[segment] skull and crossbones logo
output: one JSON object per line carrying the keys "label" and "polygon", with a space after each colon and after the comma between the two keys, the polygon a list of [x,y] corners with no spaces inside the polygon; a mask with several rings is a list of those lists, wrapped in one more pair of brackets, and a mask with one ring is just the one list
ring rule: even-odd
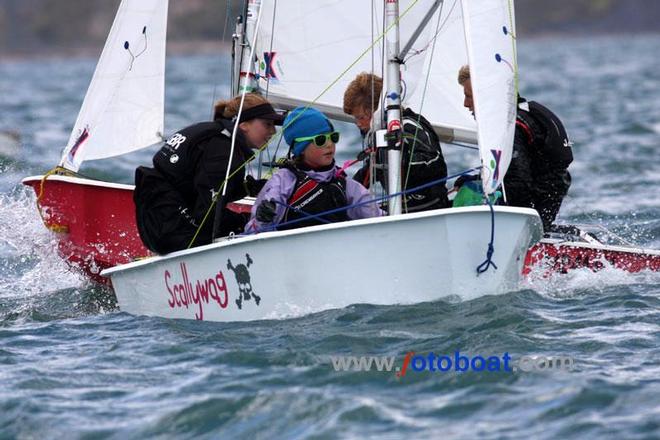
{"label": "skull and crossbones logo", "polygon": [[246,252],[246,264],[238,264],[235,268],[230,259],[228,259],[227,268],[234,272],[239,289],[239,295],[236,301],[238,308],[242,310],[243,301],[249,301],[252,297],[257,305],[259,305],[261,297],[254,293],[251,283],[251,277],[248,269],[253,263],[251,257]]}

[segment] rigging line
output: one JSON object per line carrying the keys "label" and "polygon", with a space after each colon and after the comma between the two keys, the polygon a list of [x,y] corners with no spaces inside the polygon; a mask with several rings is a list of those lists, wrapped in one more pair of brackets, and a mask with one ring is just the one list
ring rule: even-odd
{"label": "rigging line", "polygon": [[[275,30],[275,25],[277,10],[277,0],[274,0],[273,5],[273,19],[271,29],[271,36],[269,48],[269,51],[272,55]],[[269,94],[270,78],[266,77],[266,98],[268,98]],[[268,65],[265,69],[269,69]]]}
{"label": "rigging line", "polygon": [[[247,91],[247,87],[243,87],[241,94],[241,99],[232,134],[230,153],[225,178],[220,187],[222,191],[221,197],[226,196],[227,183],[231,177],[244,168],[250,160],[252,160],[255,156],[254,152],[251,158],[243,163],[237,170],[230,174],[235,148],[238,126],[240,121],[240,117],[242,112]],[[210,213],[214,208],[218,200],[217,193],[214,196],[215,200],[211,204],[204,216],[201,222],[189,244],[188,248],[192,247]],[[256,42],[263,9],[260,6],[255,27],[253,40],[250,50],[250,60],[253,60]],[[250,70],[253,63],[249,63],[245,78],[249,78]],[[257,151],[261,152],[263,147]]]}
{"label": "rigging line", "polygon": [[134,61],[138,58],[147,50],[148,44],[148,40],[146,34],[147,28],[148,27],[144,26],[142,32],[142,34],[144,38],[144,48],[139,53],[135,54],[131,51],[129,42],[125,40],[124,46],[125,50],[127,50],[131,56],[131,60],[129,68],[129,70],[132,70],[133,65]]}
{"label": "rigging line", "polygon": [[[221,42],[224,43],[226,36],[226,31],[229,25],[229,21],[231,14],[231,8],[232,0],[229,0],[226,2],[225,19],[222,33]],[[214,113],[214,106],[217,96],[218,82],[217,79],[214,83],[211,105],[211,114],[210,112],[211,119],[213,119]],[[232,65],[232,75],[234,70]],[[220,59],[218,57],[218,62]]]}
{"label": "rigging line", "polygon": [[[243,110],[245,98],[248,89],[244,87],[241,93],[241,99],[232,134],[231,146],[227,171],[225,176],[225,180],[222,185],[222,197],[226,196],[227,184],[228,181],[234,154],[237,135],[237,131],[239,128],[240,118]],[[246,78],[249,78],[250,71],[253,66],[254,55],[256,47],[256,42],[262,17],[263,7],[259,7],[259,12],[254,30],[254,35],[251,44],[249,57],[250,61],[246,74]],[[261,148],[258,153],[261,153]]]}
{"label": "rigging line", "polygon": [[[436,40],[439,33],[445,26],[457,4],[458,0],[454,0],[453,4],[449,10],[445,19],[442,23],[436,30],[436,32],[426,45],[421,49],[412,52],[408,57],[404,59],[404,64],[409,60],[414,57],[422,53],[427,50],[429,45]],[[444,1],[440,8],[444,8]]]}
{"label": "rigging line", "polygon": [[[369,184],[370,192],[373,193],[373,189],[375,184],[374,173],[372,169],[376,157],[372,151],[369,155],[368,169],[369,175]],[[376,7],[375,0],[372,0],[370,9],[371,17],[370,23],[371,31],[371,40],[373,44],[375,41]],[[375,82],[372,75],[371,86],[371,99],[369,104],[372,112],[371,125],[373,125],[377,109],[374,108],[375,86]],[[373,45],[370,52],[371,54],[371,72],[373,76],[375,73],[375,62],[376,52]],[[362,139],[362,147],[363,151],[368,150],[367,140],[370,136],[369,131]],[[380,101],[380,95],[377,100]]]}
{"label": "rigging line", "polygon": [[[371,54],[371,66],[372,78],[370,83],[371,89],[371,98],[370,102],[372,117],[372,123],[373,121],[373,116],[377,110],[374,107],[375,83],[375,78],[373,78],[373,74],[375,70],[375,53],[373,45],[370,52]],[[374,43],[375,30],[374,26],[375,22],[375,0],[372,0],[372,7],[370,8],[371,16],[370,25],[371,23],[371,42]]]}
{"label": "rigging line", "polygon": [[[482,166],[477,166],[453,175],[417,186],[408,190],[404,190],[394,194],[390,194],[361,202],[329,210],[314,215],[316,216],[323,216],[370,204],[381,202],[391,198],[400,196],[426,188],[473,172],[479,170]],[[262,232],[273,230],[278,226],[288,225],[297,223],[307,219],[305,218],[299,218],[301,219],[296,219],[276,225],[271,225],[261,230],[253,232],[245,232],[238,235],[250,235]]]}
{"label": "rigging line", "polygon": [[458,147],[463,148],[475,150],[479,150],[479,147],[466,144],[457,142],[443,142],[444,144]]}
{"label": "rigging line", "polygon": [[226,29],[227,29],[229,25],[229,21],[231,14],[231,9],[232,0],[228,0],[226,3],[225,18],[224,27],[223,25],[222,39],[223,43],[226,37]]}
{"label": "rigging line", "polygon": [[514,103],[517,98],[519,94],[519,80],[517,59],[516,42],[514,31],[513,8],[513,4],[512,0],[508,0],[509,23],[511,30],[510,34],[511,36],[511,40],[513,57],[514,69],[514,79],[516,96],[514,98]]}
{"label": "rigging line", "polygon": [[419,0],[414,0],[399,16],[391,25],[387,27],[371,45],[366,49],[343,71],[317,96],[305,107],[305,109],[310,108],[312,104],[316,103],[320,98],[339,82],[343,76],[347,73],[380,41],[383,40],[385,36],[394,26],[398,25],[399,22]]}
{"label": "rigging line", "polygon": [[489,197],[486,197],[486,199],[490,208],[491,218],[491,237],[489,242],[486,256],[486,260],[479,265],[476,269],[478,276],[487,271],[491,265],[496,270],[498,269],[497,265],[492,261],[492,257],[494,252],[494,246],[495,224],[495,217],[493,205]]}
{"label": "rigging line", "polygon": [[281,135],[278,140],[276,148],[272,156],[269,153],[270,164],[271,164],[269,168],[270,172],[271,176],[273,172],[275,159],[277,158],[277,154],[282,143],[283,138]]}
{"label": "rigging line", "polygon": [[[412,148],[410,149],[408,165],[408,170],[406,171],[404,188],[407,187],[410,175],[410,171],[412,166],[412,159],[417,141],[425,98],[428,86],[431,68],[435,51],[435,46],[438,39],[434,38],[429,61],[429,68],[427,69],[425,81],[419,110]],[[438,19],[436,27],[436,36],[440,25],[440,21],[444,4],[444,1],[440,6],[438,13]]]}
{"label": "rigging line", "polygon": [[[380,57],[383,61],[381,64],[380,78],[383,83],[381,87],[381,94],[379,97],[379,108],[381,111],[379,115],[375,112],[379,109],[375,109],[372,118],[372,123],[374,120],[374,116],[380,119],[378,122],[378,128],[372,126],[372,130],[375,128],[376,130],[382,128],[385,115],[386,99],[383,93],[386,88],[384,83],[385,81],[385,46],[386,46],[383,40],[380,45]],[[375,150],[370,153],[369,172],[369,187],[374,188],[377,180],[376,177],[376,164],[379,153]],[[383,11],[381,27],[384,30],[386,25],[385,7],[383,7]],[[381,195],[386,193],[385,188],[381,186]],[[374,94],[372,90],[372,103]],[[374,41],[374,46],[378,41],[378,40]],[[375,4],[373,9],[375,12]],[[375,191],[371,192],[375,195]]]}
{"label": "rigging line", "polygon": [[[271,36],[269,46],[269,52],[272,57],[275,29],[275,24],[277,13],[277,0],[274,0],[273,5],[273,17],[271,29]],[[256,166],[257,170],[257,177],[260,179],[262,175],[262,154],[263,150],[260,150],[259,158],[258,162]],[[270,78],[266,74],[266,89],[265,98],[268,99],[269,95]],[[267,154],[268,161],[272,164],[273,158],[270,153],[267,147],[265,150]],[[276,155],[278,149],[281,142],[281,137],[275,152]],[[270,68],[269,66],[266,66],[266,72],[268,72]],[[272,165],[270,169],[272,175]]]}

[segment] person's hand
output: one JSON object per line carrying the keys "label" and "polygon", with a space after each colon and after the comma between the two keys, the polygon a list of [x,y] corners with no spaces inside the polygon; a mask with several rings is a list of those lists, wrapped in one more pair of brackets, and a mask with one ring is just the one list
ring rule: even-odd
{"label": "person's hand", "polygon": [[276,205],[274,201],[270,200],[271,201],[264,201],[257,207],[256,214],[256,220],[263,223],[270,223],[274,220],[276,213]]}

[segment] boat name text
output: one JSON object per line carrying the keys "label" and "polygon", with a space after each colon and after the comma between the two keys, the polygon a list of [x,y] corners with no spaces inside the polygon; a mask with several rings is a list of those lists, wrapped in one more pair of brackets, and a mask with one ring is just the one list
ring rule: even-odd
{"label": "boat name text", "polygon": [[165,284],[170,296],[168,300],[168,305],[172,308],[181,308],[196,305],[199,311],[195,313],[196,320],[203,320],[204,312],[204,305],[210,304],[212,300],[216,302],[220,308],[226,308],[228,304],[228,293],[227,286],[223,272],[220,270],[212,277],[202,280],[190,280],[188,274],[186,265],[183,261],[180,265],[181,281],[177,280],[172,281],[172,275],[169,270],[165,270],[164,277]]}

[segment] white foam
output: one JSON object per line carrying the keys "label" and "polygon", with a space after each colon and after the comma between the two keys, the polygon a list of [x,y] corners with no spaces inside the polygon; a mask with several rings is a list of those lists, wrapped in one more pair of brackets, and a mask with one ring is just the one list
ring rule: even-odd
{"label": "white foam", "polygon": [[651,124],[651,127],[654,132],[658,134],[660,134],[660,122],[655,123]]}
{"label": "white foam", "polygon": [[543,295],[561,298],[579,296],[581,291],[586,290],[592,293],[596,291],[602,291],[613,286],[621,286],[641,284],[660,285],[660,273],[648,270],[635,273],[631,273],[614,267],[605,261],[605,267],[596,272],[586,268],[569,270],[566,274],[551,272],[541,266],[534,267],[530,274],[523,280],[521,288],[531,289]]}
{"label": "white foam", "polygon": [[84,282],[82,277],[70,269],[57,253],[57,238],[44,227],[36,207],[36,198],[29,188],[19,187],[9,194],[0,194],[0,252],[2,256],[2,276],[0,280],[0,298],[17,297],[35,297],[49,291],[81,286]]}
{"label": "white foam", "polygon": [[328,303],[324,305],[315,307],[309,306],[304,306],[288,303],[282,303],[277,305],[274,311],[266,315],[264,319],[268,319],[279,320],[296,318],[322,311],[337,308],[333,305]]}

